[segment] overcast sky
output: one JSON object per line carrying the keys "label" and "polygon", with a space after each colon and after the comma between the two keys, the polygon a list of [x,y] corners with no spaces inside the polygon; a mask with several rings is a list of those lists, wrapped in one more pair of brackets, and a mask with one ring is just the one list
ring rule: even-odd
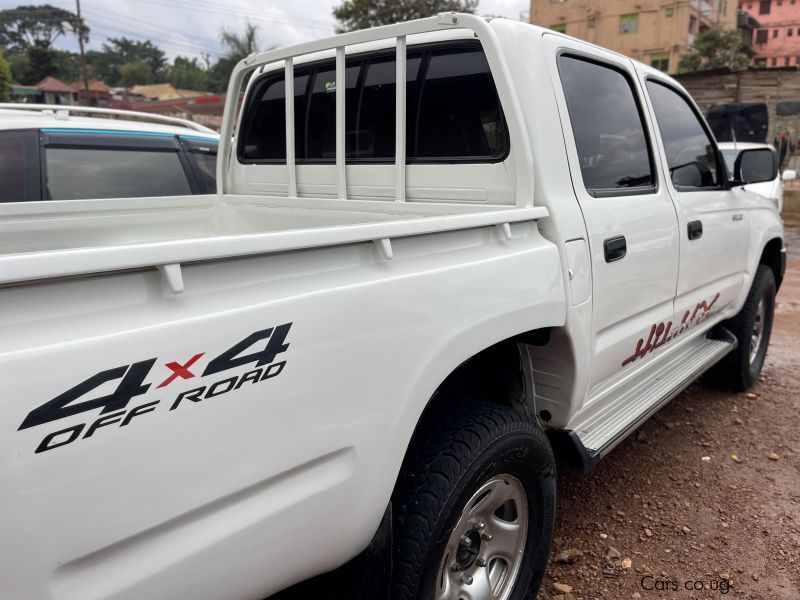
{"label": "overcast sky", "polygon": [[[220,28],[241,31],[247,18],[258,28],[260,49],[276,46],[283,46],[334,34],[334,21],[331,8],[340,0],[81,0],[82,13],[91,30],[89,49],[99,49],[107,38],[123,36],[142,40],[149,39],[165,51],[169,58],[179,55],[198,57],[205,51],[213,61],[223,53],[219,39]],[[503,16],[518,19],[521,11],[529,10],[529,0],[480,0],[478,14]],[[65,35],[56,40],[56,48],[78,51],[74,35]],[[0,9],[39,3],[35,0],[0,0]],[[75,11],[75,0],[43,0],[42,2]]]}

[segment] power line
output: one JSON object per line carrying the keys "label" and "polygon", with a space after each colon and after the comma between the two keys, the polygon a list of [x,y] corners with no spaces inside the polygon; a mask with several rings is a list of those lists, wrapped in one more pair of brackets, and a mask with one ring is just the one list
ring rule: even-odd
{"label": "power line", "polygon": [[309,21],[303,21],[282,17],[274,17],[264,16],[222,5],[208,4],[193,0],[173,0],[170,2],[165,2],[161,0],[137,0],[140,2],[173,8],[185,8],[202,13],[226,16],[235,16],[253,20],[279,23],[314,29],[332,29],[332,24],[316,20],[316,24]]}
{"label": "power line", "polygon": [[118,23],[127,24],[128,20],[147,25],[141,29],[146,32],[150,28],[161,30],[168,33],[179,35],[187,39],[194,39],[213,46],[218,43],[218,40],[214,40],[192,34],[190,34],[141,19],[102,9],[89,5],[88,7],[92,13],[99,12],[99,16],[95,15],[92,19],[106,19]]}
{"label": "power line", "polygon": [[[89,26],[93,37],[107,41],[112,40],[114,36],[122,35],[140,41],[152,41],[165,50],[178,54],[190,52],[201,55],[205,53],[220,59],[225,55],[217,45],[209,39],[191,35],[164,27],[169,33],[185,36],[189,41],[176,40],[172,37],[165,37],[165,34],[152,31],[135,31],[121,27],[115,23],[127,24],[126,22],[113,16],[101,15],[90,15],[92,22]],[[112,13],[124,18],[139,21],[141,19],[131,18],[119,13]],[[88,7],[92,13],[98,8],[84,5],[84,13]],[[190,43],[191,38],[202,39],[202,43]],[[62,22],[57,19],[48,19],[47,22]],[[153,23],[148,23],[148,26],[163,27]],[[110,35],[95,35],[99,32],[104,32]],[[208,46],[217,47],[212,50]]]}
{"label": "power line", "polygon": [[184,53],[191,51],[198,53],[203,50],[216,58],[222,58],[223,54],[217,51],[209,51],[194,45],[148,35],[144,36],[140,34],[111,27],[101,25],[94,27],[94,30],[101,33],[96,37],[109,41],[119,37],[120,35],[133,38],[139,41],[150,41],[155,43],[159,48],[168,50],[177,54]]}
{"label": "power line", "polygon": [[[150,40],[169,52],[178,54],[190,52],[201,55],[204,53],[221,59],[224,55],[217,41],[171,28],[139,18],[112,11],[84,0],[84,10],[95,24],[90,26],[91,30],[130,37],[139,41]],[[138,0],[138,2],[175,9],[188,9],[206,14],[243,18],[273,23],[278,23],[318,30],[323,29],[332,30],[332,24],[318,19],[292,19],[281,13],[260,10],[256,12],[252,12],[210,0]],[[57,6],[64,8],[72,6],[69,0],[50,0]],[[135,22],[137,31],[121,28],[130,22]],[[98,39],[111,40],[110,36],[98,35]],[[181,36],[185,41],[177,40],[172,36]]]}
{"label": "power line", "polygon": [[[214,43],[209,40],[202,38],[194,38],[194,36],[185,36],[188,41],[177,40],[171,37],[162,37],[166,34],[147,30],[137,31],[132,31],[128,29],[121,28],[114,23],[124,23],[124,21],[105,16],[100,17],[92,16],[93,22],[97,23],[94,29],[103,29],[128,36],[142,38],[146,38],[165,46],[170,45],[174,47],[179,46],[196,51],[199,47],[201,50],[219,57],[223,55],[220,49],[216,48],[212,50],[208,48]],[[197,39],[202,41],[193,43],[192,44],[191,39]]]}

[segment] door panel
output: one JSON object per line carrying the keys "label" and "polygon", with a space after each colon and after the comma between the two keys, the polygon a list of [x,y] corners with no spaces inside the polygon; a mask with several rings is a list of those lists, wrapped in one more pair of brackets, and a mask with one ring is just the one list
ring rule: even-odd
{"label": "door panel", "polygon": [[602,383],[633,372],[650,357],[624,363],[635,351],[638,340],[655,324],[671,319],[678,271],[678,230],[675,210],[657,168],[650,135],[651,125],[642,105],[641,93],[631,61],[572,40],[546,34],[545,43],[549,55],[575,192],[586,222],[591,261],[593,294],[593,361],[590,378],[590,391]]}
{"label": "door panel", "polygon": [[680,240],[680,263],[672,330],[685,331],[735,303],[742,289],[747,265],[747,252],[750,245],[747,211],[748,194],[738,189],[728,189],[727,174],[713,138],[690,100],[678,88],[649,75],[645,84],[658,128],[665,168],[671,175],[668,187],[675,202],[679,222]]}

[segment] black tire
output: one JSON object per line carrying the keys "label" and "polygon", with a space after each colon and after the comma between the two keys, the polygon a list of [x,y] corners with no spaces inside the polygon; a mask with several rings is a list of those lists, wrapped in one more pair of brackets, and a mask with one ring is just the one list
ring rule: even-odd
{"label": "black tire", "polygon": [[[772,269],[765,265],[760,265],[754,279],[743,308],[737,315],[722,324],[736,337],[738,344],[737,348],[706,373],[705,380],[715,387],[736,392],[745,391],[754,385],[758,379],[766,357],[773,322],[776,290],[775,278]],[[751,340],[760,301],[764,303],[764,311],[762,319],[761,338],[754,357],[751,361]]]}
{"label": "black tire", "polygon": [[545,571],[553,533],[556,505],[556,471],[552,450],[544,432],[525,415],[508,407],[491,403],[472,403],[458,406],[456,410],[427,416],[418,429],[406,456],[393,498],[394,535],[392,600],[431,600],[447,543],[466,504],[484,483],[501,473],[515,477],[527,496],[528,524],[521,565],[509,600],[535,597]]}

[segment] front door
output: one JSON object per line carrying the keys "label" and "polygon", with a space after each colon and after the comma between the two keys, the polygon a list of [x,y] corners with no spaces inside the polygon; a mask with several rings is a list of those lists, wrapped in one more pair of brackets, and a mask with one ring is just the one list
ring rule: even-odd
{"label": "front door", "polygon": [[727,183],[727,173],[713,138],[693,104],[679,88],[655,75],[646,75],[645,84],[660,135],[664,165],[670,172],[668,187],[675,201],[679,221],[680,241],[680,266],[672,328],[678,335],[699,325],[733,304],[740,297],[746,274],[750,230],[747,224],[749,194],[740,188],[730,189]]}
{"label": "front door", "polygon": [[545,35],[551,54],[551,66],[561,83],[555,86],[563,126],[574,189],[586,223],[592,262],[593,302],[592,330],[594,343],[589,397],[636,370],[652,358],[654,347],[643,342],[650,328],[671,319],[678,271],[678,228],[675,209],[658,168],[651,135],[652,128],[642,102],[642,93],[632,61],[559,36]]}

